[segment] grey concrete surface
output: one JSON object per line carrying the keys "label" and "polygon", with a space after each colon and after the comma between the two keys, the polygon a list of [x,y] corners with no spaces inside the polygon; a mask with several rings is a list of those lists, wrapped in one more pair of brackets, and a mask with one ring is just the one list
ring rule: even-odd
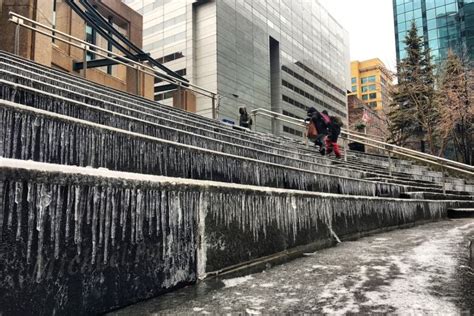
{"label": "grey concrete surface", "polygon": [[406,315],[471,315],[474,311],[474,264],[469,258],[469,243],[474,237],[474,219],[457,219],[424,225],[409,229],[394,231],[340,244],[336,247],[316,252],[283,265],[270,268],[263,272],[238,278],[208,281],[111,313],[118,315],[183,314],[234,314],[249,315],[283,313],[340,314],[363,313],[394,313]]}

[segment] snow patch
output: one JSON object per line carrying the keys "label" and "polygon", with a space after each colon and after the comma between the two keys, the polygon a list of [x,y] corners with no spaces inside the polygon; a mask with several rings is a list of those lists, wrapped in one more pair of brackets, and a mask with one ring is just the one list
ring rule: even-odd
{"label": "snow patch", "polygon": [[222,280],[226,288],[229,288],[237,286],[255,278],[249,275],[247,276],[241,277],[229,279]]}

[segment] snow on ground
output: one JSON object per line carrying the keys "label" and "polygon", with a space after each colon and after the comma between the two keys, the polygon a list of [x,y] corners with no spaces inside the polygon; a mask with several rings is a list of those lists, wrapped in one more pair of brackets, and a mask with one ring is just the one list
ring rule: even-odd
{"label": "snow on ground", "polygon": [[323,313],[338,315],[350,313],[392,313],[406,315],[454,315],[474,313],[474,267],[469,261],[468,241],[474,239],[474,219],[460,219],[429,224],[409,229],[390,232],[352,242],[344,242],[333,248],[322,250],[293,261],[250,276],[220,281],[205,282],[193,287],[138,304],[116,312],[121,315],[146,315],[155,313],[176,314],[226,313],[254,315],[280,313]]}

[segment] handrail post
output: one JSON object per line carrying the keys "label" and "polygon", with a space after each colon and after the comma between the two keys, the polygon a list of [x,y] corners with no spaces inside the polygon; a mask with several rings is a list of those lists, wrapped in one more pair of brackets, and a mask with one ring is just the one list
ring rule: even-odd
{"label": "handrail post", "polygon": [[446,184],[445,169],[444,167],[441,168],[442,176],[442,180],[443,190],[443,194],[446,194]]}
{"label": "handrail post", "polygon": [[308,146],[308,142],[307,131],[308,129],[306,125],[307,124],[303,124],[303,135],[304,143],[306,147],[310,147]]}
{"label": "handrail post", "polygon": [[[178,108],[186,110],[186,109],[187,108],[183,107],[182,103],[182,99],[181,92],[182,92],[181,87],[181,83],[178,83],[177,88],[177,106]],[[213,114],[213,119],[214,117],[214,112]]]}
{"label": "handrail post", "polygon": [[251,124],[255,127],[252,129],[256,131],[257,124],[256,126],[257,120],[257,112],[253,112],[253,124]]}
{"label": "handrail post", "polygon": [[347,162],[348,160],[348,147],[349,143],[348,138],[349,140],[349,136],[350,135],[346,134],[347,136],[348,137],[344,138],[344,161]]}
{"label": "handrail post", "polygon": [[14,53],[15,55],[19,55],[20,37],[20,24],[17,24],[15,29],[14,42]]}
{"label": "handrail post", "polygon": [[393,174],[392,169],[393,169],[392,162],[392,154],[391,150],[386,148],[386,150],[388,153],[388,160],[389,165],[388,167],[389,175],[391,178]]}
{"label": "handrail post", "polygon": [[216,120],[217,119],[216,106],[216,95],[214,94],[212,94],[212,118]]}
{"label": "handrail post", "polygon": [[87,55],[88,49],[87,45],[84,45],[83,48],[83,76],[86,80],[87,78]]}
{"label": "handrail post", "polygon": [[140,77],[141,79],[140,70],[138,66],[136,68],[136,77],[137,75],[136,82],[136,93],[139,97],[141,95],[141,91],[140,87],[141,83]]}

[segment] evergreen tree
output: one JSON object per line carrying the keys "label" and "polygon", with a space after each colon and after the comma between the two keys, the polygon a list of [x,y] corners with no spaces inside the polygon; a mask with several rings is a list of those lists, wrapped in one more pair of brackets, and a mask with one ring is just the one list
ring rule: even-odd
{"label": "evergreen tree", "polygon": [[420,149],[424,151],[424,142],[427,140],[431,154],[435,152],[436,130],[434,129],[438,115],[438,104],[435,89],[434,67],[431,59],[431,55],[428,47],[424,45],[423,38],[418,35],[416,24],[413,21],[411,27],[405,39],[406,49],[406,57],[401,60],[397,67],[397,73],[398,83],[391,94],[392,100],[388,116],[389,122],[390,141],[400,145],[405,145],[411,142],[420,142]]}
{"label": "evergreen tree", "polygon": [[441,156],[450,141],[453,146],[458,160],[464,163],[470,164],[474,164],[474,154],[473,150],[474,138],[474,105],[471,99],[474,80],[473,75],[473,70],[468,61],[464,61],[451,51],[449,51],[447,59],[444,64],[438,80],[439,84],[441,104],[440,107],[440,122],[439,127],[441,138],[441,147],[439,153]]}

